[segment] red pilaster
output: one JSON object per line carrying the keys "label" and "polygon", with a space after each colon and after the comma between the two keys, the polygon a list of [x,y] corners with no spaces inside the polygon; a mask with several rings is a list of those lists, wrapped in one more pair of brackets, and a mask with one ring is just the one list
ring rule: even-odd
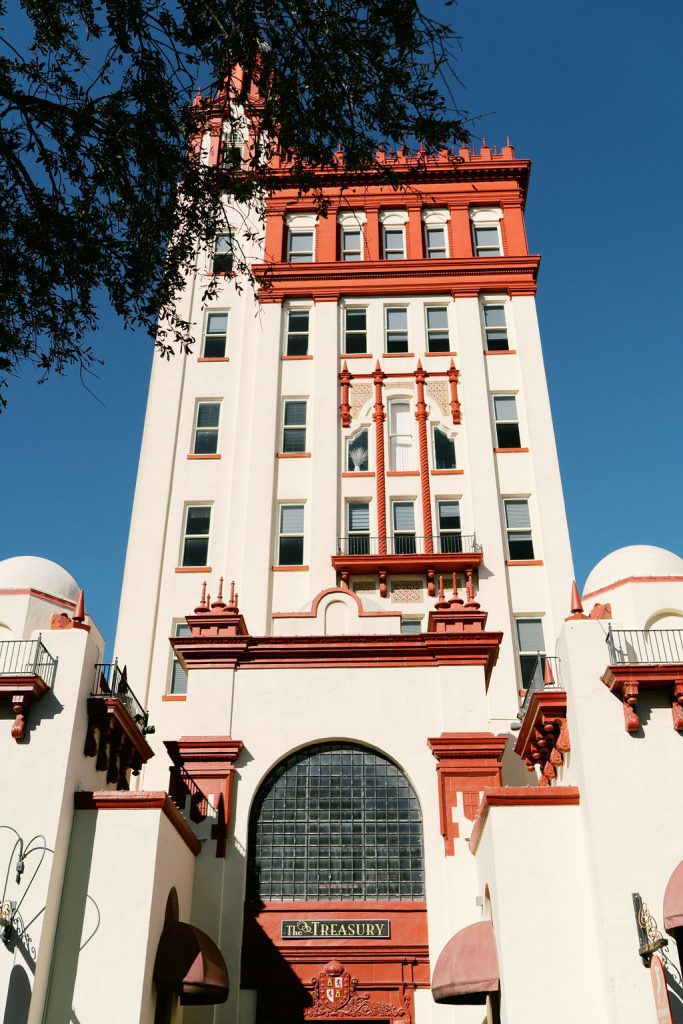
{"label": "red pilaster", "polygon": [[421,214],[421,207],[417,205],[408,206],[408,222],[406,226],[407,246],[407,259],[423,259],[423,253],[422,229]]}
{"label": "red pilaster", "polygon": [[347,362],[344,361],[341,372],[339,374],[339,378],[341,385],[341,393],[340,416],[342,427],[349,427],[351,423],[349,397],[349,389],[352,378],[352,376],[348,369]]}
{"label": "red pilaster", "polygon": [[467,819],[474,821],[482,793],[487,789],[501,785],[501,762],[507,740],[505,736],[497,737],[490,733],[443,733],[438,737],[428,739],[428,744],[437,761],[441,833],[444,839],[446,856],[453,856],[455,852],[454,843],[460,836],[459,825],[453,818],[459,802],[457,794],[461,794],[461,809]]}
{"label": "red pilaster", "polygon": [[503,249],[505,256],[520,256],[527,255],[528,249],[521,201],[521,197],[516,202],[501,202],[501,207],[503,214],[501,225],[503,236]]}
{"label": "red pilaster", "polygon": [[427,409],[424,397],[424,387],[427,374],[418,360],[415,376],[417,387],[417,403],[415,416],[418,423],[420,471],[425,553],[430,555],[433,551],[430,483],[429,470],[427,431],[426,427],[427,415]]}
{"label": "red pilaster", "polygon": [[[373,375],[373,380],[375,392],[375,404],[372,418],[375,425],[376,459],[377,509],[378,554],[387,554],[386,517],[385,464],[384,437],[384,423],[386,416],[383,404],[382,389],[385,376],[381,368],[378,360]],[[386,593],[386,583],[384,589]]]}
{"label": "red pilaster", "polygon": [[284,218],[282,213],[268,209],[266,216],[265,245],[265,258],[266,262],[279,262],[283,259],[284,253]]}
{"label": "red pilaster", "polygon": [[451,257],[460,258],[473,257],[473,251],[469,212],[468,207],[451,207],[451,218],[450,222],[451,238],[451,248],[450,253]]}
{"label": "red pilaster", "polygon": [[461,406],[458,397],[458,392],[457,388],[459,376],[459,372],[455,366],[453,359],[451,359],[448,371],[448,376],[450,391],[450,404],[452,416],[452,420],[454,424],[461,424]]}
{"label": "red pilaster", "polygon": [[336,260],[337,256],[337,243],[336,238],[337,230],[336,217],[334,211],[330,211],[327,217],[321,216],[318,221],[316,235],[316,260],[319,262],[332,262]]}
{"label": "red pilaster", "polygon": [[379,209],[367,208],[366,213],[367,219],[365,227],[365,249],[364,258],[371,261],[376,261],[380,259],[379,218]]}

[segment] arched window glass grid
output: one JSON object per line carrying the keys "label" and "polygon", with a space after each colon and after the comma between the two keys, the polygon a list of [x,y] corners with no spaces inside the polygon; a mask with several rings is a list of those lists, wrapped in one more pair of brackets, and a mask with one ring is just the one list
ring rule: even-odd
{"label": "arched window glass grid", "polygon": [[248,868],[248,898],[264,901],[315,900],[415,900],[424,898],[424,867],[421,812],[415,792],[402,771],[385,756],[358,745],[330,742],[302,748],[279,764],[263,782],[251,814]]}

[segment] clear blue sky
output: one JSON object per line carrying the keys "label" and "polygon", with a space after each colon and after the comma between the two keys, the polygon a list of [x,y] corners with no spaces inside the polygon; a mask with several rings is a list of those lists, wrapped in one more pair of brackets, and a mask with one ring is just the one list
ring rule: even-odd
{"label": "clear blue sky", "polygon": [[[596,561],[613,548],[632,543],[652,543],[680,551],[682,502],[680,400],[682,372],[681,247],[683,141],[680,41],[683,34],[683,5],[673,0],[607,0],[566,3],[543,0],[464,0],[445,11],[464,37],[458,70],[465,87],[461,103],[472,112],[488,113],[475,130],[500,146],[509,134],[518,154],[534,160],[526,223],[532,251],[543,253],[538,301],[547,370],[577,576],[580,586]],[[9,388],[10,409],[0,417],[1,557],[33,553],[61,562],[86,589],[87,606],[111,645],[113,641],[152,352],[146,338],[125,331],[106,308],[93,346],[106,361],[99,378],[86,381],[98,402],[73,374],[38,386],[29,372]],[[430,0],[428,10],[444,13],[440,2]]]}

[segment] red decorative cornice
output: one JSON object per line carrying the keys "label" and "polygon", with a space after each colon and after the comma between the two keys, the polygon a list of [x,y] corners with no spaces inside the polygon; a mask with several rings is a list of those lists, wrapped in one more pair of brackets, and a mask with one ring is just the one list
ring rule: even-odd
{"label": "red decorative cornice", "polygon": [[190,819],[198,823],[206,818],[212,806],[212,796],[216,799],[217,821],[213,829],[212,837],[216,840],[216,857],[225,857],[231,809],[233,779],[235,771],[234,762],[243,748],[243,743],[230,737],[216,736],[182,737],[176,741],[163,741],[173,764],[170,773],[169,793],[176,802],[184,805],[186,796],[190,797]]}
{"label": "red decorative cornice", "polygon": [[32,703],[41,699],[50,688],[39,675],[32,676],[4,674],[0,678],[0,703],[9,703],[16,717],[11,729],[11,734],[17,743],[25,737],[30,708]]}
{"label": "red decorative cornice", "polygon": [[343,667],[407,667],[453,665],[478,665],[484,668],[487,681],[496,661],[503,633],[478,631],[455,634],[434,632],[412,635],[254,637],[233,637],[208,635],[171,637],[170,641],[184,669],[221,668],[252,669]]}
{"label": "red decorative cornice", "polygon": [[568,786],[556,787],[504,787],[486,790],[483,794],[475,820],[469,842],[471,852],[475,855],[486,824],[490,808],[497,807],[535,806],[539,807],[578,806],[580,802],[580,795],[578,787]]}
{"label": "red decorative cornice", "polygon": [[438,737],[430,738],[427,742],[437,760],[437,777],[439,789],[440,824],[447,857],[455,854],[455,839],[460,837],[459,824],[453,819],[458,800],[458,793],[462,794],[462,806],[464,814],[469,820],[474,820],[479,805],[481,792],[487,788],[499,786],[501,781],[502,758],[507,742],[507,736],[496,737],[491,733],[443,733]]}
{"label": "red decorative cornice", "polygon": [[358,555],[343,554],[331,556],[331,563],[343,579],[351,575],[377,575],[381,582],[381,596],[386,596],[386,577],[391,574],[421,574],[426,576],[428,584],[428,593],[431,598],[435,593],[435,576],[437,572],[452,573],[462,573],[480,566],[483,556],[482,551],[453,553],[435,552],[429,554],[395,555],[397,554]]}
{"label": "red decorative cornice", "polygon": [[193,854],[197,856],[201,848],[201,844],[166,791],[142,791],[132,792],[110,791],[99,791],[91,792],[81,791],[74,793],[74,809],[78,811],[139,810],[160,810],[168,819]]}
{"label": "red decorative cornice", "polygon": [[659,689],[671,687],[673,726],[676,731],[683,731],[683,663],[671,664],[634,664],[627,663],[608,667],[601,678],[604,684],[613,692],[622,695],[626,731],[635,733],[640,727],[637,705],[640,689]]}
{"label": "red decorative cornice", "polygon": [[556,768],[563,764],[564,756],[570,749],[570,741],[567,723],[567,696],[565,690],[546,688],[532,692],[515,746],[515,753],[524,760],[531,772],[538,766],[541,770],[539,786],[548,786],[556,777]]}
{"label": "red decorative cornice", "polygon": [[258,293],[259,303],[280,302],[287,298],[314,298],[318,300],[339,300],[342,296],[403,295],[408,290],[422,294],[448,294],[454,297],[469,297],[486,291],[506,292],[512,295],[535,295],[540,256],[530,256],[450,259],[444,260],[412,260],[311,263],[258,263],[253,266],[255,277],[264,283]]}

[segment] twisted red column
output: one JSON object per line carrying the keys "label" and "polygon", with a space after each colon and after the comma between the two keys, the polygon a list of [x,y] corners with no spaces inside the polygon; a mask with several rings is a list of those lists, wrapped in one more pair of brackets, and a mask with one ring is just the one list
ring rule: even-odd
{"label": "twisted red column", "polygon": [[432,524],[427,433],[426,423],[427,419],[427,409],[424,397],[424,387],[427,374],[419,360],[414,374],[417,384],[417,403],[415,416],[418,423],[420,473],[423,517],[424,539],[424,553],[428,554],[433,552]]}
{"label": "twisted red column", "polygon": [[387,554],[386,517],[385,466],[384,435],[384,422],[386,418],[382,397],[382,389],[385,376],[381,368],[378,360],[373,375],[375,394],[375,404],[372,418],[375,425],[377,502],[378,554]]}

